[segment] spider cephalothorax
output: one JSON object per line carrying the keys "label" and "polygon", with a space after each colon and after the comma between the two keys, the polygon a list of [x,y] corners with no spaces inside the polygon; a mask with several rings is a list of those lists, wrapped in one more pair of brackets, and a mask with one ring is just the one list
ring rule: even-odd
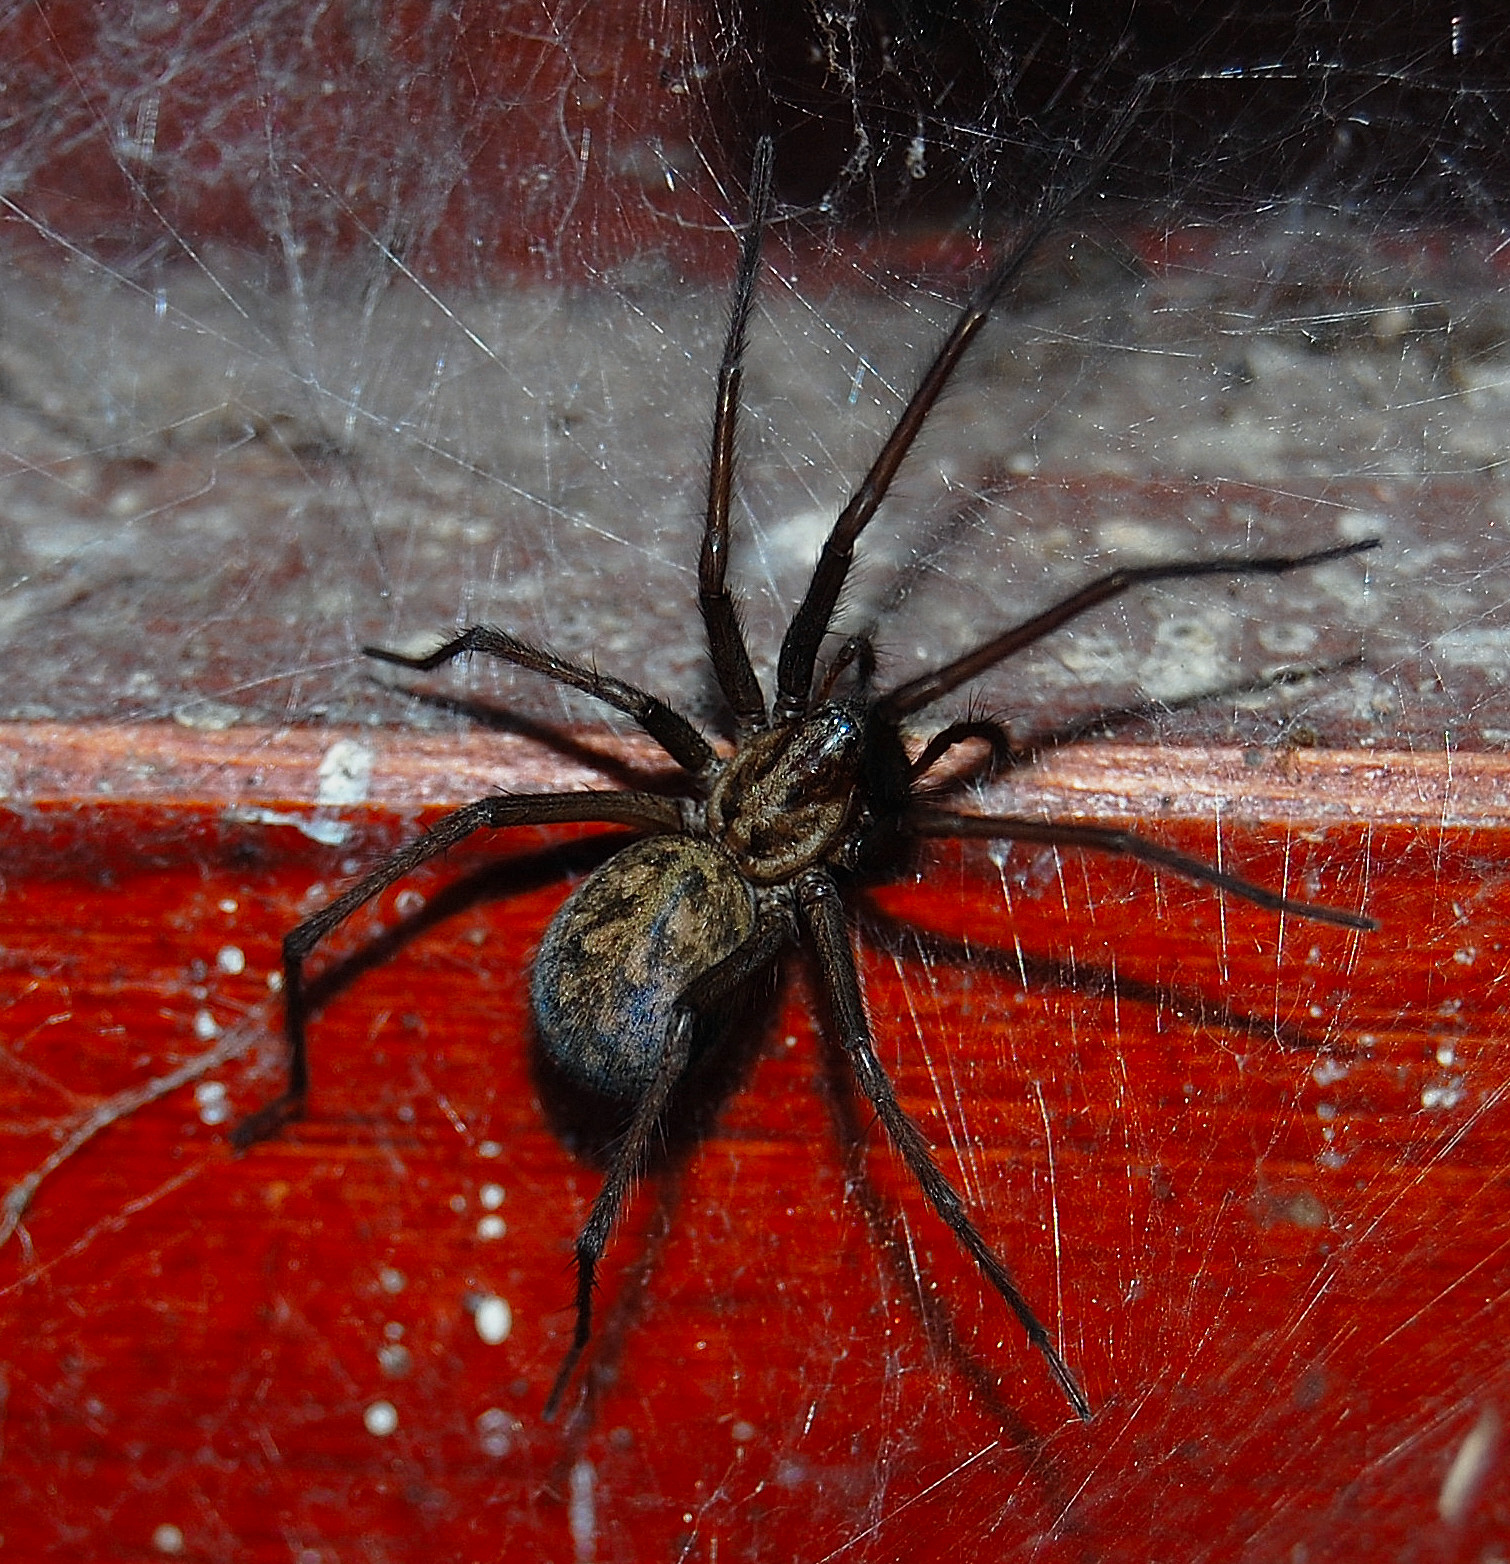
{"label": "spider cephalothorax", "polygon": [[[631,718],[686,772],[686,798],[620,790],[485,798],[454,811],[291,931],[283,943],[290,1079],[283,1095],[239,1124],[232,1139],[241,1150],[303,1113],[307,1092],[305,960],[320,940],[385,888],[479,829],[596,820],[633,826],[644,834],[589,875],[557,912],[535,957],[532,1009],[545,1052],[570,1079],[624,1103],[629,1117],[577,1245],[576,1330],[546,1407],[553,1411],[590,1336],[594,1277],[611,1229],[652,1135],[711,1020],[794,939],[811,949],[835,1034],[867,1099],[929,1201],[1024,1327],[1076,1412],[1088,1420],[1091,1408],[1077,1381],[901,1105],[874,1048],[836,872],[860,870],[899,840],[921,837],[990,837],[1112,852],[1164,867],[1269,908],[1357,929],[1375,926],[1357,913],[1294,901],[1129,832],[1096,826],[951,812],[920,800],[919,787],[950,749],[981,740],[1009,752],[1007,733],[979,717],[944,726],[910,756],[901,728],[913,715],[1073,618],[1140,583],[1212,575],[1282,574],[1372,549],[1372,540],[1293,554],[1143,565],[1115,571],[926,674],[876,696],[871,690],[876,658],[864,639],[846,641],[820,681],[815,669],[859,540],[938,397],[992,308],[1063,205],[1050,207],[976,289],[829,536],[781,647],[770,706],[756,677],[726,581],[735,437],[745,333],[771,197],[771,142],[762,140],[755,160],[751,207],[718,383],[707,508],[698,574],[699,602],[713,669],[733,723],[735,751],[723,758],[692,722],[649,693],[486,626],[472,626],[424,657],[367,647],[368,654],[408,669],[429,670],[479,651],[587,693]],[[1102,156],[1121,132],[1112,126]]]}

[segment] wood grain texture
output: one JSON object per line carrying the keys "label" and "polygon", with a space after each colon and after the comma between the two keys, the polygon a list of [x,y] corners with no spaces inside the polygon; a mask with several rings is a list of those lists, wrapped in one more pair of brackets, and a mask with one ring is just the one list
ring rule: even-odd
{"label": "wood grain texture", "polygon": [[[521,740],[455,741],[377,733],[16,726],[4,734],[13,772],[3,820],[4,1183],[43,1167],[70,1135],[149,1096],[76,1148],[38,1188],[0,1259],[6,1552],[19,1557],[217,1558],[1275,1559],[1482,1558],[1510,1526],[1503,1443],[1510,1280],[1504,882],[1510,767],[1501,757],[1082,748],[1011,784],[1015,807],[1126,821],[1265,882],[1374,912],[1385,926],[1368,937],[1272,917],[1122,862],[936,844],[910,875],[857,901],[867,999],[899,1090],[1085,1382],[1098,1418],[1079,1428],[1013,1325],[900,1172],[820,1040],[804,961],[792,957],[753,1036],[748,1077],[697,1144],[677,1141],[613,1239],[596,1338],[571,1414],[548,1426],[539,1411],[571,1327],[569,1247],[597,1184],[576,1124],[543,1111],[526,1010],[527,960],[566,884],[606,849],[580,833],[519,832],[456,854],[334,942],[344,978],[314,1025],[309,1119],[240,1160],[226,1150],[228,1124],[277,1089],[278,998],[268,987],[282,933],[351,871],[442,808],[489,788],[540,787],[553,763]],[[320,764],[344,741],[373,759],[365,803],[319,806]],[[646,757],[586,733],[609,763]],[[580,786],[590,773],[556,763],[554,781]]]}

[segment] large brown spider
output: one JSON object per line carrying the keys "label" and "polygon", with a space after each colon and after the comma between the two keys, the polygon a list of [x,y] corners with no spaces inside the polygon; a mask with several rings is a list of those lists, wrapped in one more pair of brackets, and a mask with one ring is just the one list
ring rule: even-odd
{"label": "large brown spider", "polygon": [[975,740],[1009,752],[1006,731],[976,717],[947,725],[910,757],[901,732],[905,720],[1078,615],[1140,583],[1213,575],[1278,574],[1363,552],[1374,539],[1300,554],[1144,565],[1116,570],[932,672],[877,694],[873,649],[863,637],[846,640],[815,685],[816,663],[861,534],[974,336],[1049,224],[1047,215],[995,265],[965,305],[863,481],[835,523],[780,649],[775,700],[769,708],[753,669],[726,580],[736,425],[746,328],[771,201],[772,143],[762,139],[754,162],[750,221],[743,241],[717,389],[707,507],[699,569],[699,603],[715,676],[733,719],[736,749],[724,757],[688,719],[649,693],[486,626],[473,626],[422,657],[367,646],[366,654],[411,670],[432,670],[466,653],[483,652],[589,694],[633,719],[687,774],[686,798],[610,790],[482,798],[447,815],[289,933],[283,942],[289,1075],[285,1093],[238,1124],[232,1142],[242,1150],[303,1114],[308,1090],[305,962],[318,942],[383,890],[478,830],[561,822],[616,822],[646,833],[591,873],[553,917],[534,962],[531,1005],[545,1053],[571,1081],[624,1104],[630,1115],[577,1244],[576,1328],[545,1409],[551,1415],[589,1338],[595,1269],[650,1138],[695,1054],[718,1040],[727,1003],[793,939],[809,943],[835,1031],[859,1084],[923,1193],[1021,1323],[1079,1417],[1092,1416],[1087,1398],[998,1255],[987,1244],[897,1097],[875,1050],[840,894],[840,881],[880,861],[907,836],[992,838],[1107,851],[1171,870],[1272,910],[1366,931],[1376,923],[1354,912],[1295,901],[1124,830],[951,812],[916,801],[919,783],[951,748]]}

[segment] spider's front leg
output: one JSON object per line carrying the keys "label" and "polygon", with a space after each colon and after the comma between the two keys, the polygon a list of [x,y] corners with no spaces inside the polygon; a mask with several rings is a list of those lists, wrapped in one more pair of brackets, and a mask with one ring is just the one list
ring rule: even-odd
{"label": "spider's front leg", "polygon": [[392,665],[420,672],[431,671],[475,651],[543,675],[553,681],[581,691],[630,717],[678,764],[694,776],[706,775],[716,757],[712,746],[690,721],[660,699],[633,685],[530,644],[490,625],[472,625],[428,654],[414,656],[371,645],[362,647],[365,655]]}
{"label": "spider's front leg", "polygon": [[837,886],[827,873],[816,869],[805,875],[798,885],[799,908],[816,953],[819,974],[841,1042],[857,1080],[916,1181],[936,1211],[1018,1319],[1081,1420],[1089,1422],[1093,1413],[1084,1392],[1004,1265],[985,1240],[965,1210],[963,1200],[936,1163],[921,1131],[901,1106],[875,1048],[860,989],[854,955]]}
{"label": "spider's front leg", "polygon": [[319,942],[373,898],[430,859],[439,856],[480,829],[573,822],[599,822],[632,825],[653,833],[680,830],[680,813],[675,801],[644,793],[596,791],[553,795],[498,796],[476,801],[446,815],[425,834],[403,845],[353,886],[292,929],[283,940],[286,1047],[288,1052],[288,1079],[284,1093],[238,1123],[229,1138],[237,1153],[276,1134],[289,1122],[303,1115],[309,1083],[306,1039],[308,995],[303,966]]}

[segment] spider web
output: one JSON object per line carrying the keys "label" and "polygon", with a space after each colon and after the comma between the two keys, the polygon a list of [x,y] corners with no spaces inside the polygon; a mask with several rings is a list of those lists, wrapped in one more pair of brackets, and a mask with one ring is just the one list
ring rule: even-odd
{"label": "spider web", "polygon": [[[325,9],[243,0],[228,9],[15,7],[3,13],[0,620],[8,651],[3,718],[27,733],[169,733],[203,748],[188,789],[276,764],[291,731],[325,764],[305,797],[259,798],[223,827],[329,834],[242,860],[213,830],[126,842],[81,831],[44,873],[80,886],[79,924],[118,930],[103,977],[74,959],[69,929],[27,923],[14,885],[2,901],[9,1178],[59,1163],[5,1254],[6,1357],[8,1514],[32,1513],[37,1557],[118,1536],[139,1553],[334,1559],[363,1537],[386,1556],[690,1557],[1350,1557],[1430,1528],[1420,1557],[1479,1557],[1504,1524],[1506,1228],[1489,1206],[1506,1139],[1497,1033],[1500,866],[1440,777],[1496,757],[1510,731],[1505,543],[1507,34],[1487,10],[1127,8],[1113,23],[973,6],[813,4],[794,15],[659,3]],[[1170,821],[1181,845],[1385,919],[1379,947],[1233,908],[1142,871],[1036,852],[940,853],[858,912],[880,1051],[946,1165],[1106,1412],[1070,1434],[1034,1360],[883,1150],[805,1021],[809,977],[793,963],[761,1034],[765,1056],[698,1152],[639,1193],[605,1270],[596,1390],[565,1428],[537,1418],[564,1332],[566,1246],[595,1184],[566,1127],[536,1128],[521,974],[491,952],[530,944],[581,860],[519,867],[498,905],[464,905],[425,966],[371,971],[341,1002],[356,1061],[273,1174],[223,1160],[219,1126],[263,1097],[270,1077],[234,1060],[276,1031],[275,937],[431,803],[529,782],[470,743],[479,707],[510,740],[606,723],[596,706],[495,666],[458,667],[416,699],[359,656],[364,643],[424,648],[455,626],[490,620],[719,719],[693,603],[712,396],[752,143],[775,134],[778,192],[745,365],[734,575],[762,676],[821,542],[982,265],[1038,205],[1090,179],[951,385],[866,540],[841,625],[874,631],[884,685],[910,677],[1120,563],[1382,541],[1378,553],[1269,583],[1180,582],[1108,605],[942,705],[1002,717],[1018,737],[1088,736],[1087,755],[999,780],[977,803],[1028,812],[1065,797]],[[1286,769],[1339,750],[1383,756],[1391,819],[1361,846],[1255,827]],[[3,780],[23,836],[49,799],[17,738]],[[101,985],[155,1022],[83,1035],[81,994]],[[183,907],[161,926],[129,924],[134,884],[150,872]],[[1088,152],[1140,87],[1143,106],[1103,169]],[[329,812],[366,796],[390,813],[363,835]],[[452,770],[383,772],[423,741]],[[107,785],[157,787],[134,748]],[[1398,864],[1426,889],[1369,899]],[[363,1049],[394,1079],[361,1095]],[[1239,769],[1212,792],[1214,748]],[[112,1377],[140,1358],[155,1383]]]}

